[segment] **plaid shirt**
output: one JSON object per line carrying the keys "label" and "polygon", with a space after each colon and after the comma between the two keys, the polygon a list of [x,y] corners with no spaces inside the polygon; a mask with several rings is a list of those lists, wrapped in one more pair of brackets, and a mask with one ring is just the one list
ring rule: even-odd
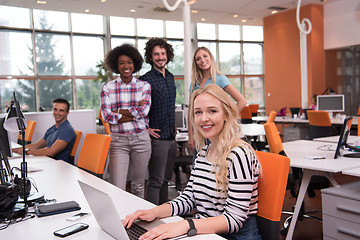
{"label": "plaid shirt", "polygon": [[[119,76],[117,79],[103,84],[101,91],[101,105],[102,115],[105,122],[109,122],[111,132],[123,134],[130,134],[142,132],[148,129],[149,123],[148,115],[151,104],[151,86],[146,82],[133,77],[130,83],[126,85]],[[111,111],[116,111],[119,109],[128,109],[133,116],[133,122],[118,123],[118,120],[122,118],[122,114],[115,113]],[[141,106],[139,106],[139,102],[144,99],[145,103]]]}
{"label": "plaid shirt", "polygon": [[155,129],[159,129],[162,130],[158,133],[160,136],[159,140],[167,140],[175,138],[175,109],[176,87],[174,81],[174,76],[167,70],[165,70],[165,77],[158,71],[153,67],[149,72],[138,78],[146,81],[150,83],[152,91],[151,97],[152,101],[151,108],[149,114],[150,123],[149,127]]}

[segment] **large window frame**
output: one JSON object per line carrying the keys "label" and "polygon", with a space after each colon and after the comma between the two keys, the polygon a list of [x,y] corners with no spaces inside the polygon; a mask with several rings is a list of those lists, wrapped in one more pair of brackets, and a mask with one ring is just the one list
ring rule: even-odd
{"label": "large window frame", "polygon": [[[71,109],[81,109],[82,107],[78,100],[77,92],[79,88],[75,83],[80,80],[92,81],[98,76],[95,74],[76,75],[76,60],[74,54],[74,38],[82,37],[101,38],[103,43],[103,56],[113,47],[112,44],[117,42],[116,39],[120,40],[119,42],[128,40],[139,48],[140,53],[143,54],[143,43],[150,37],[167,37],[169,42],[183,42],[183,34],[176,35],[168,30],[170,36],[167,36],[167,30],[172,23],[180,26],[182,22],[160,20],[162,24],[162,31],[158,31],[162,36],[152,36],[148,35],[144,36],[138,35],[136,23],[144,20],[142,19],[130,18],[134,23],[134,36],[124,35],[111,34],[111,20],[112,16],[102,16],[104,28],[104,33],[95,32],[97,33],[76,32],[72,31],[72,13],[67,12],[68,18],[69,30],[60,31],[56,30],[38,29],[34,27],[34,16],[33,9],[27,9],[29,12],[29,28],[0,24],[0,37],[2,32],[19,32],[30,33],[32,38],[34,74],[19,75],[13,74],[2,74],[0,71],[0,81],[12,79],[33,81],[35,100],[35,105],[34,110],[39,111],[42,109],[40,95],[39,83],[48,80],[71,81]],[[65,36],[69,38],[70,62],[71,69],[69,74],[63,75],[54,75],[48,76],[39,74],[36,59],[36,34],[49,34]],[[239,81],[233,83],[243,95],[247,96],[247,90],[245,86],[246,79],[258,78],[262,81],[264,86],[265,77],[264,73],[258,74],[246,74],[245,69],[243,56],[244,56],[243,46],[247,43],[258,44],[263,46],[263,41],[243,41],[241,36],[228,40],[219,37],[219,27],[226,29],[227,26],[220,26],[217,24],[205,24],[211,29],[215,29],[214,38],[210,39],[202,39],[192,38],[192,51],[198,46],[210,44],[214,55],[221,69],[220,59],[223,53],[220,48],[221,44],[231,43],[239,45],[240,63],[240,74],[234,74],[223,72],[230,80]],[[177,104],[181,104],[184,99],[184,95],[188,88],[184,86],[184,76],[177,71],[175,74],[175,83],[182,92],[178,92],[177,100]],[[142,74],[149,70],[150,66],[144,62],[142,71],[136,74],[137,76]],[[0,91],[0,100],[1,114],[6,111],[5,107],[1,102],[2,97]],[[99,94],[98,103],[95,103],[94,110],[98,110],[100,103],[100,89]],[[202,23],[192,23],[193,31],[196,33],[197,25]],[[264,107],[264,93],[263,98],[259,101],[260,107]],[[240,28],[239,32],[242,36],[243,26],[239,25],[235,25]],[[176,61],[183,61],[183,55]],[[139,42],[142,43],[140,48]],[[234,25],[230,25],[233,29]]]}

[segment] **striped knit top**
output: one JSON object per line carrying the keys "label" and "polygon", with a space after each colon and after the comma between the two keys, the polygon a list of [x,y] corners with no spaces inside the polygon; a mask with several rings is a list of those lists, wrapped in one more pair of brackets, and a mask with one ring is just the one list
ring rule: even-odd
{"label": "striped knit top", "polygon": [[228,225],[228,233],[238,232],[249,215],[256,214],[258,206],[258,195],[257,191],[259,172],[259,165],[258,160],[254,152],[250,146],[244,144],[233,148],[227,159],[228,165],[228,184],[227,191],[223,192],[217,190],[216,187],[214,167],[212,167],[211,162],[207,161],[206,154],[209,146],[205,146],[198,154],[188,183],[182,194],[170,202],[172,209],[171,215],[183,215],[188,213],[195,209],[197,218],[204,218],[222,215],[226,218]]}

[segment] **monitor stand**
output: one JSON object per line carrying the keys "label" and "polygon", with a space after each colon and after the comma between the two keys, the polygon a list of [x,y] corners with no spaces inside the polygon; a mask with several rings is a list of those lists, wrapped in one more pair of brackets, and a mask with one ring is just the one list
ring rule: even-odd
{"label": "monitor stand", "polygon": [[358,153],[353,153],[343,154],[343,157],[354,158],[360,158],[360,152]]}

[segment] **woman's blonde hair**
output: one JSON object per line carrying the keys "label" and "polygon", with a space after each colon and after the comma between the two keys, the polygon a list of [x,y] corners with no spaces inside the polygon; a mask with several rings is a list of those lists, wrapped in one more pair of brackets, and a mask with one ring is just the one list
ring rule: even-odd
{"label": "woman's blonde hair", "polygon": [[192,67],[192,72],[191,89],[193,90],[195,86],[196,83],[200,84],[200,82],[203,77],[203,72],[198,66],[196,63],[196,54],[201,50],[205,51],[209,54],[211,62],[210,71],[211,79],[212,83],[216,83],[216,76],[217,74],[222,75],[222,74],[218,69],[214,57],[208,48],[204,47],[198,47],[195,51],[193,56]]}
{"label": "woman's blonde hair", "polygon": [[[228,165],[226,160],[230,153],[231,149],[237,146],[243,145],[247,145],[251,148],[245,141],[241,140],[241,126],[238,118],[239,114],[238,109],[233,101],[223,89],[218,86],[214,84],[210,84],[202,88],[201,88],[193,92],[189,112],[190,110],[190,120],[193,126],[196,126],[195,124],[194,101],[200,94],[207,93],[218,99],[220,101],[225,114],[225,121],[224,126],[222,130],[219,135],[218,143],[216,149],[219,154],[217,155],[212,163],[212,165],[215,169],[216,174],[215,175],[217,187],[219,190],[220,188],[222,192],[226,190],[228,182]],[[205,143],[205,138],[196,127],[194,129],[194,137],[196,145],[196,149],[199,151],[204,147]]]}

